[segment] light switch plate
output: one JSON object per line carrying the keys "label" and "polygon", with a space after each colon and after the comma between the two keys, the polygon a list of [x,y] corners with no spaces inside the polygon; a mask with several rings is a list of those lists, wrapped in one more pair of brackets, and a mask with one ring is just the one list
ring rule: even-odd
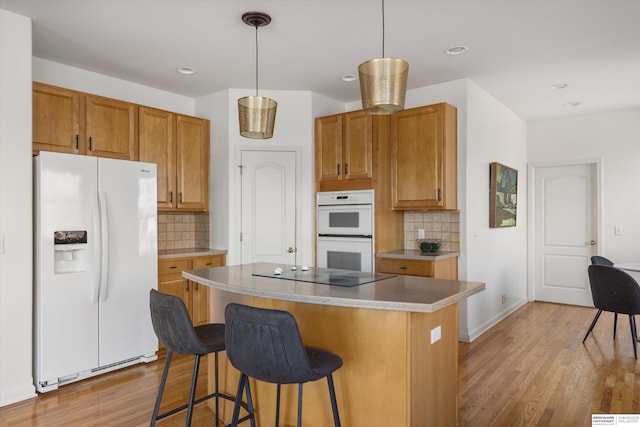
{"label": "light switch plate", "polygon": [[437,327],[431,330],[431,344],[433,344],[441,339],[441,326],[437,326]]}

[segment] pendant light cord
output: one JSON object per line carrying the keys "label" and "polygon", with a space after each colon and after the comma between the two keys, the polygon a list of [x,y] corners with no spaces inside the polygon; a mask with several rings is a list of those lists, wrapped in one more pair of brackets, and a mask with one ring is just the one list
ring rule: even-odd
{"label": "pendant light cord", "polygon": [[258,95],[258,25],[255,25],[255,31],[256,29],[255,38],[256,51],[255,55],[256,61],[255,60],[256,70],[256,78],[255,76],[256,84],[256,98]]}
{"label": "pendant light cord", "polygon": [[384,0],[382,0],[382,58],[386,57],[385,56],[385,15]]}

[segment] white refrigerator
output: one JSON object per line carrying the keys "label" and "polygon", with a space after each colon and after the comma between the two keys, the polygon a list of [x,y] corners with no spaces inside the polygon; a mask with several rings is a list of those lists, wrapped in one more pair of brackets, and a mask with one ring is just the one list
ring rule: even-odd
{"label": "white refrigerator", "polygon": [[44,392],[55,390],[61,385],[137,363],[157,360],[158,342],[152,327],[149,308],[149,290],[157,287],[157,221],[156,164],[47,152],[41,152],[34,160],[34,311],[35,315],[34,348],[34,381],[37,391]]}

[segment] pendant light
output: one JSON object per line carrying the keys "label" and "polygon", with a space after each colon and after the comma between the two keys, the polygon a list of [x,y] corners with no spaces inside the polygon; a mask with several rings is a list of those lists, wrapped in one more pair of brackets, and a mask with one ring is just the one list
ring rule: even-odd
{"label": "pendant light", "polygon": [[386,58],[384,50],[385,41],[384,0],[382,0],[382,58],[371,59],[362,63],[358,66],[363,111],[372,114],[390,114],[404,109],[405,98],[409,64],[404,60],[396,58]]}
{"label": "pendant light", "polygon": [[272,137],[276,116],[277,102],[267,97],[262,97],[258,96],[258,28],[267,25],[271,22],[271,18],[268,14],[260,12],[248,12],[242,15],[242,21],[246,24],[255,27],[256,33],[256,96],[247,96],[238,99],[238,108],[240,135],[247,138],[258,139],[267,139]]}

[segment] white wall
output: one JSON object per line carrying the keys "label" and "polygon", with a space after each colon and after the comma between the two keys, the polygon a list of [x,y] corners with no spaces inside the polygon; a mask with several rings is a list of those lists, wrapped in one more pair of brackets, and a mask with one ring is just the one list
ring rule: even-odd
{"label": "white wall", "polygon": [[212,247],[228,250],[227,263],[232,265],[241,263],[241,245],[239,239],[241,229],[240,214],[240,179],[239,170],[241,149],[277,150],[294,150],[298,153],[297,190],[297,250],[296,263],[314,265],[313,229],[314,206],[314,117],[343,111],[345,105],[307,91],[261,91],[260,95],[270,97],[278,102],[278,106],[273,138],[265,140],[252,140],[240,136],[238,128],[237,98],[254,94],[250,89],[229,89],[196,99],[196,114],[212,119],[211,156],[211,174],[213,178],[210,187],[211,209],[211,234],[210,239]]}
{"label": "white wall", "polygon": [[[561,119],[533,122],[528,125],[528,160],[531,165],[586,160],[602,159],[602,208],[603,241],[598,242],[598,252],[616,262],[640,262],[640,178],[640,108],[623,110],[576,116]],[[614,235],[614,226],[622,226],[623,235]]]}
{"label": "white wall", "polygon": [[[527,127],[526,123],[474,82],[469,81],[467,104],[467,139],[465,167],[466,171],[466,204],[460,217],[464,219],[466,232],[461,240],[461,248],[465,255],[466,273],[463,279],[485,282],[486,290],[470,298],[461,308],[466,306],[466,319],[461,319],[461,340],[471,341],[519,307],[527,302],[527,161],[526,156],[527,142],[526,135]],[[513,227],[489,228],[489,166],[491,162],[498,162],[518,170],[517,226]],[[501,302],[501,295],[507,295],[506,305]]]}
{"label": "white wall", "polygon": [[0,407],[35,395],[32,377],[32,221],[31,102],[31,20],[0,9]]}
{"label": "white wall", "polygon": [[129,102],[188,115],[195,115],[195,103],[193,98],[184,96],[101,74],[39,58],[33,56],[33,80],[39,82]]}

